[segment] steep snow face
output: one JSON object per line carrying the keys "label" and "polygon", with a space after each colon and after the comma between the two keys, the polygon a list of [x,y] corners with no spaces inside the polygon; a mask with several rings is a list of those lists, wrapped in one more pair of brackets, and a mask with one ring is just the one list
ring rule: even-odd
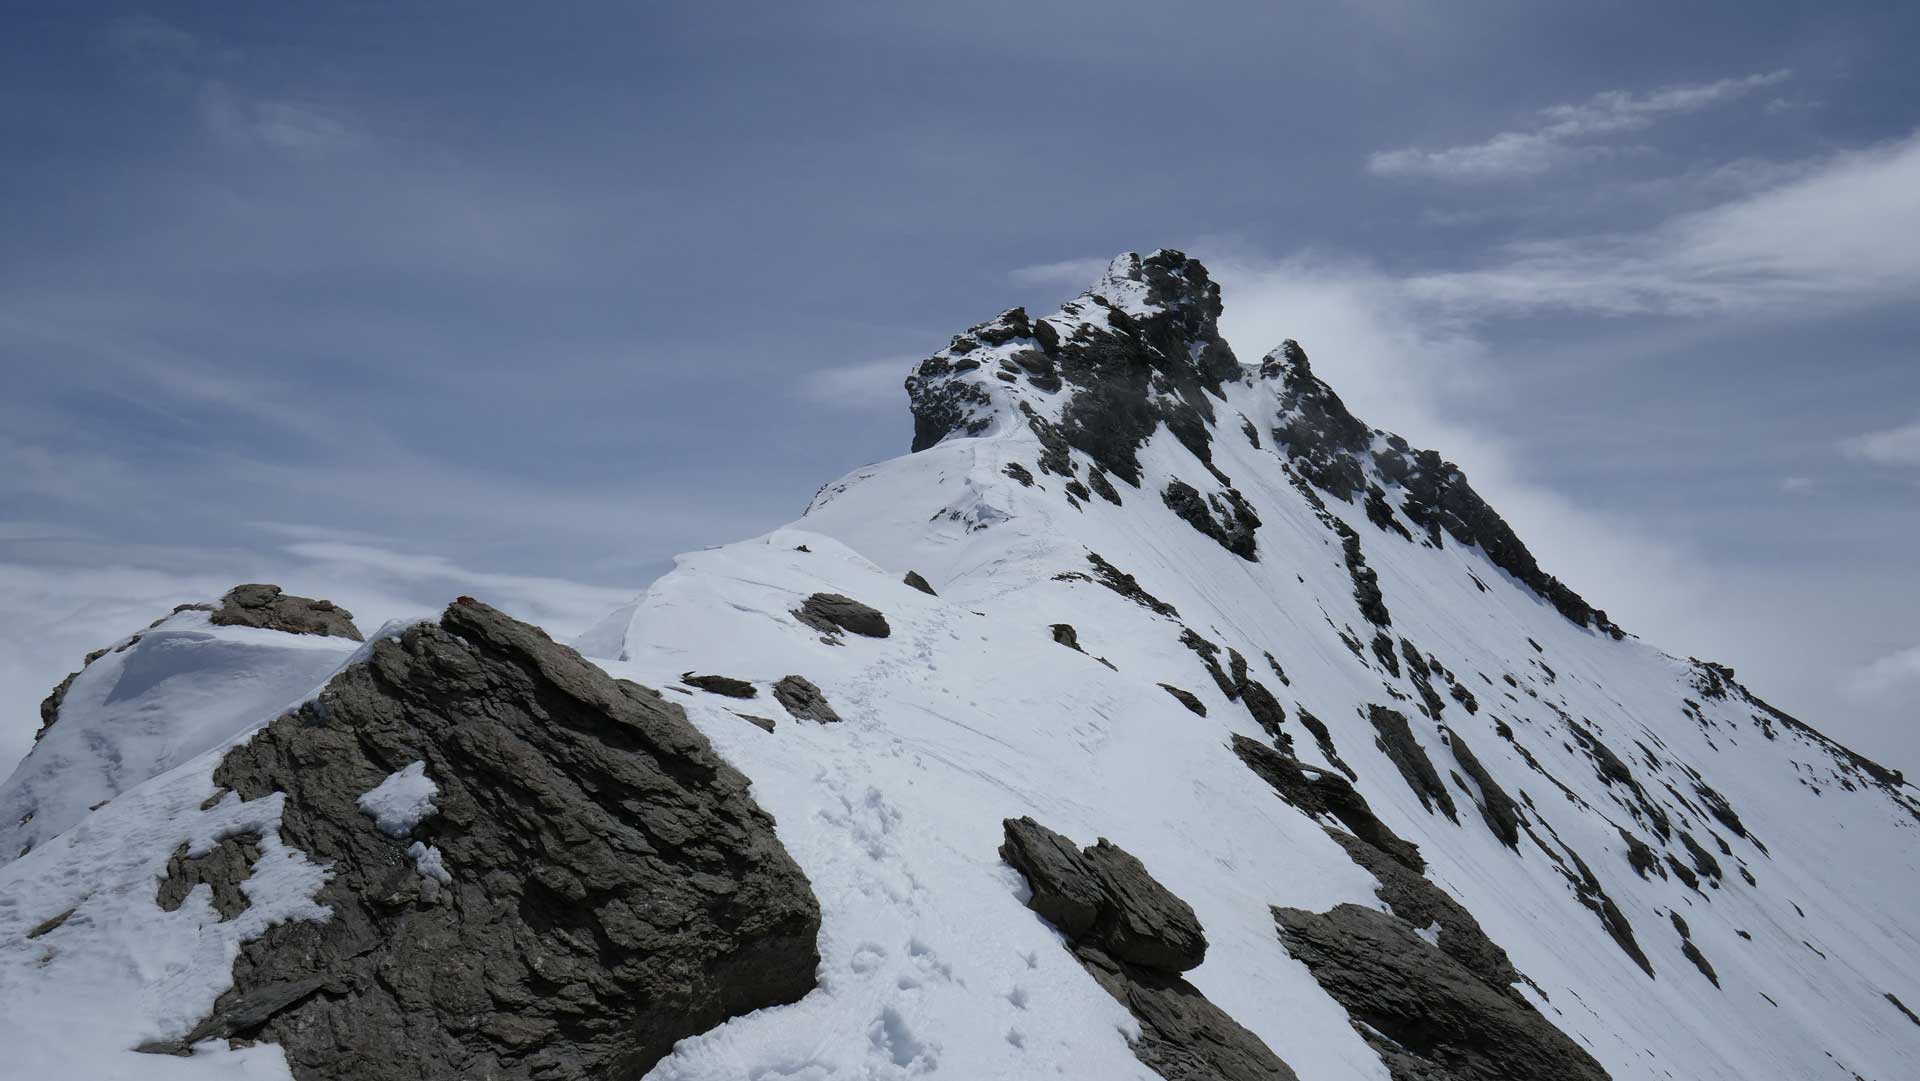
{"label": "steep snow face", "polygon": [[[997,857],[1002,819],[1025,815],[1080,841],[1109,837],[1194,908],[1211,945],[1190,981],[1300,1073],[1314,1079],[1385,1078],[1381,1058],[1277,935],[1271,908],[1383,907],[1372,875],[1235,757],[1234,735],[1288,748],[1306,764],[1349,773],[1382,821],[1420,847],[1431,879],[1467,907],[1525,977],[1518,990],[1618,1078],[1920,1077],[1920,1032],[1887,996],[1920,1003],[1919,805],[1910,786],[1752,698],[1724,669],[1667,655],[1630,637],[1544,570],[1451,465],[1351,419],[1293,344],[1243,366],[1212,330],[1220,299],[1195,262],[1159,252],[1119,258],[1096,289],[1038,321],[1016,309],[959,337],[912,376],[918,453],[862,469],[823,489],[798,524],[753,540],[696,553],[579,644],[613,673],[679,692],[693,720],[746,774],[823,901],[821,989],[799,1003],[743,1017],[682,1045],[653,1077],[1147,1077],[1125,1044],[1135,1025],[1024,905],[1025,883]],[[794,613],[821,591],[855,598],[886,615],[887,638],[824,635]],[[842,723],[797,721],[766,693],[791,674],[816,685]],[[748,701],[675,685],[685,672],[733,676],[759,688]]]}
{"label": "steep snow face", "polygon": [[90,809],[227,741],[239,731],[273,716],[327,679],[361,644],[346,638],[213,624],[208,612],[187,608],[117,643],[90,660],[56,696],[56,709],[32,751],[0,787],[0,865],[80,822]]}

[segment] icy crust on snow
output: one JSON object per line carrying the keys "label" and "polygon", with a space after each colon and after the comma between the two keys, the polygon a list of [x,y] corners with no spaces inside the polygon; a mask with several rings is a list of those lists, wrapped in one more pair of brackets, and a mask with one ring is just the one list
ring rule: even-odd
{"label": "icy crust on snow", "polygon": [[61,832],[83,818],[91,808],[196,757],[320,685],[351,656],[360,643],[346,639],[251,628],[213,626],[206,611],[183,610],[114,645],[80,671],[64,695],[54,722],[0,789],[0,865]]}
{"label": "icy crust on snow", "polygon": [[[1281,406],[1272,383],[1250,365],[1213,400],[1212,471],[1163,426],[1140,448],[1141,486],[1119,486],[1126,506],[1068,497],[1067,478],[1034,468],[1047,449],[1032,426],[1000,414],[975,437],[954,433],[923,452],[862,469],[822,489],[796,527],[686,557],[630,607],[578,643],[616,675],[664,686],[689,668],[765,683],[795,673],[815,682],[845,721],[756,729],[714,695],[687,693],[688,715],[748,777],[823,901],[822,988],[797,1005],[759,1012],[687,1042],[653,1074],[660,1078],[960,1076],[978,1078],[1147,1076],[1124,1043],[1133,1025],[1021,902],[1024,885],[996,856],[1001,819],[1029,815],[1074,838],[1110,837],[1195,910],[1213,947],[1189,980],[1306,1078],[1384,1078],[1384,1066],[1276,934],[1269,905],[1323,911],[1345,901],[1384,910],[1373,878],[1232,755],[1230,736],[1269,739],[1243,702],[1230,699],[1184,631],[1240,656],[1285,709],[1293,752],[1307,765],[1339,769],[1300,720],[1313,713],[1379,818],[1422,850],[1430,879],[1466,906],[1530,981],[1517,989],[1618,1078],[1920,1077],[1920,1046],[1885,996],[1920,997],[1920,951],[1911,900],[1920,884],[1920,820],[1911,791],[1878,784],[1818,738],[1774,719],[1739,693],[1703,694],[1699,666],[1574,623],[1471,544],[1424,544],[1352,502],[1301,490],[1266,432]],[[1235,489],[1259,518],[1257,562],[1235,556],[1162,503],[1157,491],[1176,478],[1205,496]],[[839,592],[883,611],[893,635],[828,647],[789,613],[812,592]],[[1367,718],[1369,705],[1395,709],[1460,810],[1456,821],[1424,807]],[[1369,622],[1333,521],[1351,531],[1381,588],[1390,624]],[[1513,848],[1500,839],[1483,777],[1511,798],[1522,829]],[[1602,899],[1624,919],[1655,972],[1650,979],[1608,932]],[[1679,912],[1719,976],[1717,989],[1686,955],[1669,922]],[[1092,555],[1133,578],[1154,606],[1101,584]],[[1161,684],[1196,695],[1207,716],[1187,712]],[[901,584],[907,570],[925,576],[937,597]],[[1635,870],[1634,845],[1655,854],[1654,867]],[[1075,449],[1071,470],[1086,479],[1093,463]],[[1070,625],[1079,650],[1054,637],[1054,624]]]}

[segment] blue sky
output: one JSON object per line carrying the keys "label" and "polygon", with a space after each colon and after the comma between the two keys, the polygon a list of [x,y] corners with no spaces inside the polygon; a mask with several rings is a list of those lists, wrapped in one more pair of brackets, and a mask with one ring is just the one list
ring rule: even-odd
{"label": "blue sky", "polygon": [[1920,10],[1908,5],[1375,3],[1345,4],[811,4],[152,6],[7,4],[0,50],[0,699],[0,762],[25,749],[39,697],[89,649],[243,578],[335,597],[373,621],[476,591],[567,633],[643,586],[679,551],[747,536],[794,518],[820,483],[907,447],[904,371],[959,330],[1017,302],[1050,310],[1116,251],[1174,245],[1206,258],[1227,287],[1227,332],[1244,357],[1295,336],[1360,414],[1458,460],[1554,571],[1657,645],[1734,664],[1762,695],[1892,764],[1920,769],[1920,580],[1913,555],[1920,514],[1920,192]]}

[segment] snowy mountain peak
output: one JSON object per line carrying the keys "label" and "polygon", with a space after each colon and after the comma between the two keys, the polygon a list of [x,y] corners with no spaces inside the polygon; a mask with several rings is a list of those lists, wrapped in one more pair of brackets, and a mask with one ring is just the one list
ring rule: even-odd
{"label": "snowy mountain peak", "polygon": [[0,1035],[24,1075],[366,1079],[907,1081],[926,1077],[1370,1081],[1901,1079],[1920,1075],[1919,797],[1905,780],[1764,703],[1723,668],[1638,642],[1548,572],[1452,462],[1357,419],[1293,341],[1244,366],[1219,336],[1220,291],[1197,261],[1160,250],[1116,259],[1091,289],[1039,320],[1015,308],[956,337],[909,377],[915,450],[826,484],[791,526],[692,554],[568,648],[467,597],[430,622],[385,627],[365,645],[319,630],[345,613],[259,586],[180,613],[91,661],[56,697],[49,734],[0,793],[2,841],[29,849],[0,870],[0,1002]]}

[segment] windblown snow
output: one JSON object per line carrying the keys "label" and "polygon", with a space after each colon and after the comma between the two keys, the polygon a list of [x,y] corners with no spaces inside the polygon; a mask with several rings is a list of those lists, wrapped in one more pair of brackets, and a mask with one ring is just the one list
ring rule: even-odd
{"label": "windblown snow", "polygon": [[[1098,463],[1075,447],[1067,473],[1041,466],[1066,393],[1000,373],[1029,340],[975,348],[965,423],[926,450],[860,469],[822,489],[799,522],[754,539],[694,553],[575,645],[610,674],[663,690],[751,783],[823,906],[818,990],[684,1041],[647,1076],[676,1081],[1154,1077],[1128,1047],[1139,1028],[1025,905],[1026,881],[997,855],[1003,819],[1027,815],[1083,844],[1109,837],[1196,911],[1210,947],[1189,981],[1310,1081],[1387,1078],[1381,1059],[1276,933],[1272,908],[1384,907],[1371,874],[1237,758],[1230,738],[1276,739],[1218,672],[1235,653],[1286,713],[1280,729],[1302,763],[1344,773],[1527,977],[1520,992],[1617,1079],[1902,1079],[1920,1076],[1920,1028],[1892,1003],[1920,1004],[1920,813],[1912,789],[1749,697],[1724,671],[1574,622],[1473,545],[1423,542],[1397,485],[1380,480],[1387,516],[1298,482],[1274,428],[1287,403],[1272,365],[1245,364],[1213,394],[1209,464],[1163,424],[1139,448],[1140,485],[1113,480],[1120,504],[1085,493]],[[288,1077],[274,1046],[204,1047],[189,1058],[135,1053],[137,1044],[182,1035],[228,984],[237,944],[274,921],[327,918],[308,901],[327,873],[277,841],[278,807],[209,798],[218,755],[347,663],[354,642],[207,625],[186,611],[86,668],[42,742],[0,793],[0,846],[23,855],[0,868],[0,1033],[18,1077]],[[263,838],[244,916],[219,920],[202,886],[172,913],[153,901],[171,856],[247,830]],[[1045,320],[1056,334],[1154,318],[1158,303],[1121,258],[1102,284]],[[1250,560],[1183,518],[1162,494],[1175,479],[1206,497],[1234,492],[1258,523]],[[402,837],[431,810],[435,787],[417,762],[360,798],[385,831]],[[794,615],[817,592],[850,597],[885,614],[888,636],[827,635]],[[1409,782],[1368,707],[1401,713],[1458,813]],[[772,685],[795,674],[816,685],[842,722],[801,721],[774,704]],[[1392,623],[1369,620],[1336,521],[1354,534]],[[1596,914],[1593,890],[1614,902],[1653,972],[1643,971]],[[1518,805],[1517,844],[1495,829],[1482,773]],[[684,672],[722,674],[756,686],[750,701],[685,686]],[[1688,940],[1713,965],[1718,986],[1681,951]],[[420,844],[423,873],[459,876]],[[38,809],[27,823],[14,808],[28,790]],[[1131,597],[1101,567],[1133,577]],[[1198,699],[1200,717],[1163,685]]]}

